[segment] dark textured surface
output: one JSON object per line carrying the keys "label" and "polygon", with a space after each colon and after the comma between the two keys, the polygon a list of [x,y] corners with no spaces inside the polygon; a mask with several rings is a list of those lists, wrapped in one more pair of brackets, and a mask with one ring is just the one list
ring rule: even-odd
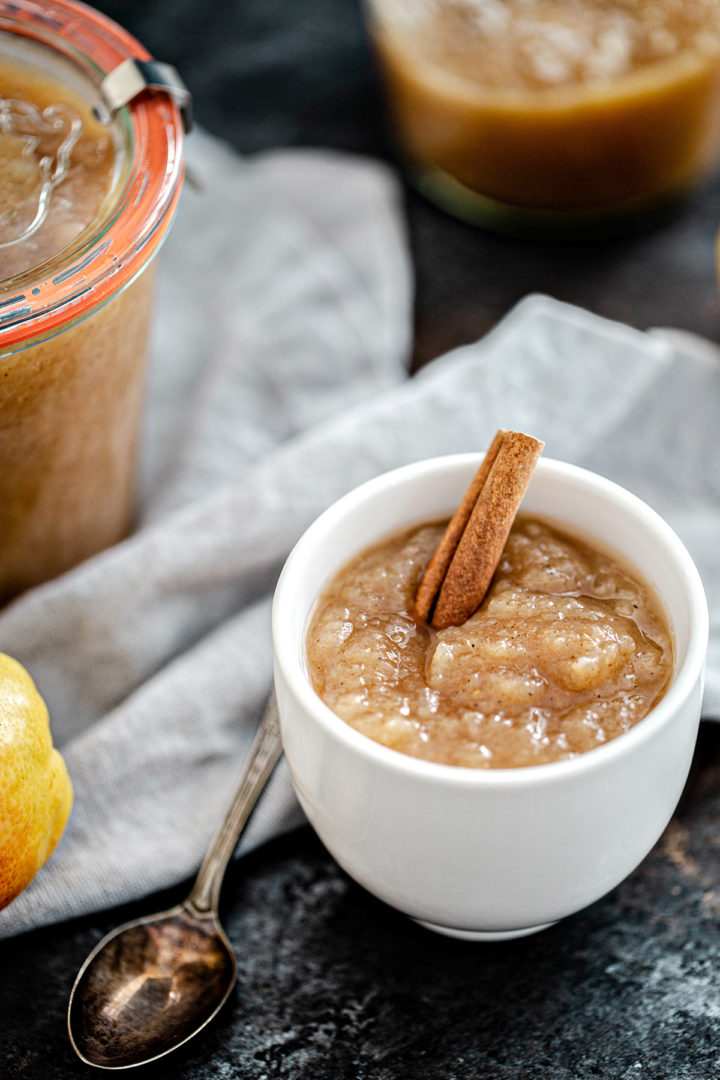
{"label": "dark textured surface", "polygon": [[[219,1018],[184,1050],[133,1075],[182,1080],[263,1080],[279,1076],[298,1080],[430,1080],[585,1080],[709,1080],[720,1072],[720,996],[718,988],[720,893],[720,728],[707,726],[701,733],[694,772],[679,811],[659,845],[626,882],[588,910],[532,938],[495,945],[469,945],[433,935],[371,898],[341,872],[306,828],[269,845],[234,868],[224,893],[224,922],[239,959],[239,984]],[[119,922],[181,898],[182,888],[126,909],[29,935],[0,946],[2,1038],[0,1042],[0,1077],[19,1075],[26,1080],[62,1080],[90,1072],[75,1062],[64,1032],[64,1005],[76,969],[100,936]]]}
{"label": "dark textured surface", "polygon": [[[489,1080],[705,1080],[720,1075],[720,941],[720,727],[703,727],[692,778],[678,813],[658,847],[625,883],[587,911],[533,938],[494,946],[472,946],[433,936],[375,901],[348,880],[306,829],[267,846],[236,868],[224,892],[225,922],[240,961],[239,986],[218,1020],[184,1052],[133,1075],[194,1080],[263,1080],[277,1076],[303,1080]],[[98,5],[128,25],[157,55],[180,66],[194,93],[198,121],[247,152],[278,145],[315,143],[389,157],[380,100],[355,0],[250,0],[218,6],[193,0],[106,1]],[[540,290],[641,327],[667,323],[720,337],[713,245],[720,205],[720,183],[715,181],[656,225],[634,235],[568,245],[490,236],[454,221],[408,193],[408,216],[418,278],[416,363],[481,334],[519,297]],[[67,997],[76,971],[95,942],[118,923],[180,900],[184,887],[129,908],[46,930],[0,945],[0,1079],[57,1080],[91,1074],[75,1060],[63,1028]]]}

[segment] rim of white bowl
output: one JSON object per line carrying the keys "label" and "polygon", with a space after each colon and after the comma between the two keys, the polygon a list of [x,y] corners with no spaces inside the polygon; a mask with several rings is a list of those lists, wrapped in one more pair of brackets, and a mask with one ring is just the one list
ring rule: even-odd
{"label": "rim of white bowl", "polygon": [[357,486],[321,513],[302,535],[291,552],[280,576],[273,601],[272,630],[275,660],[298,699],[328,733],[352,750],[394,772],[422,777],[427,783],[460,787],[485,786],[514,787],[549,783],[607,766],[639,744],[652,739],[656,731],[670,721],[676,709],[689,694],[704,670],[709,634],[709,616],[705,592],[696,566],[682,541],[667,522],[645,502],[620,485],[588,469],[550,458],[541,458],[535,471],[549,473],[611,499],[620,511],[638,519],[655,532],[678,567],[679,576],[685,581],[690,614],[690,625],[686,655],[663,699],[635,726],[605,744],[570,759],[527,766],[483,769],[428,761],[390,748],[357,731],[333,712],[316,693],[301,662],[304,640],[298,644],[283,613],[306,558],[350,510],[374,495],[418,477],[478,465],[484,454],[468,453],[436,457],[405,465],[381,474]]}

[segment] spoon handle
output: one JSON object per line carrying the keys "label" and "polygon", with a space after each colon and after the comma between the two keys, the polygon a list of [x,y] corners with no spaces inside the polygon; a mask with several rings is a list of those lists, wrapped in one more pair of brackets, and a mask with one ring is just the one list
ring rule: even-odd
{"label": "spoon handle", "polygon": [[237,789],[223,820],[210,844],[191,892],[183,906],[197,918],[211,917],[217,914],[220,892],[226,868],[242,832],[280,756],[282,748],[276,700],[273,693],[268,702],[260,725],[250,750],[248,759]]}

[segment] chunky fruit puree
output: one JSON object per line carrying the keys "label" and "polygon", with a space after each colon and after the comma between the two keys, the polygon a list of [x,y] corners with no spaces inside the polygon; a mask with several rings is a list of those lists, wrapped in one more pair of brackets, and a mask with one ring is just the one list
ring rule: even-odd
{"label": "chunky fruit puree", "polygon": [[371,739],[413,756],[452,765],[488,768],[527,766],[564,760],[601,746],[637,724],[663,696],[672,674],[673,650],[671,630],[657,598],[640,576],[615,558],[541,520],[521,515],[513,526],[491,586],[481,608],[463,624],[438,631],[411,615],[418,582],[443,532],[443,524],[428,524],[392,537],[357,556],[331,580],[320,599],[307,633],[307,661],[315,691],[340,718]]}

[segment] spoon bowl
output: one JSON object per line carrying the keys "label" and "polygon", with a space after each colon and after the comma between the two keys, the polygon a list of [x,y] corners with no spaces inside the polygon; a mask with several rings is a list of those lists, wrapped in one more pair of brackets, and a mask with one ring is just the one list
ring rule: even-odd
{"label": "spoon bowl", "polygon": [[152,1061],[183,1044],[213,1019],[228,997],[236,980],[238,963],[220,923],[214,918],[197,919],[183,904],[159,915],[142,918],[121,926],[103,939],[88,957],[77,978],[69,1003],[69,1027],[71,1041],[80,1058],[86,1063],[108,1069],[127,1068]]}

